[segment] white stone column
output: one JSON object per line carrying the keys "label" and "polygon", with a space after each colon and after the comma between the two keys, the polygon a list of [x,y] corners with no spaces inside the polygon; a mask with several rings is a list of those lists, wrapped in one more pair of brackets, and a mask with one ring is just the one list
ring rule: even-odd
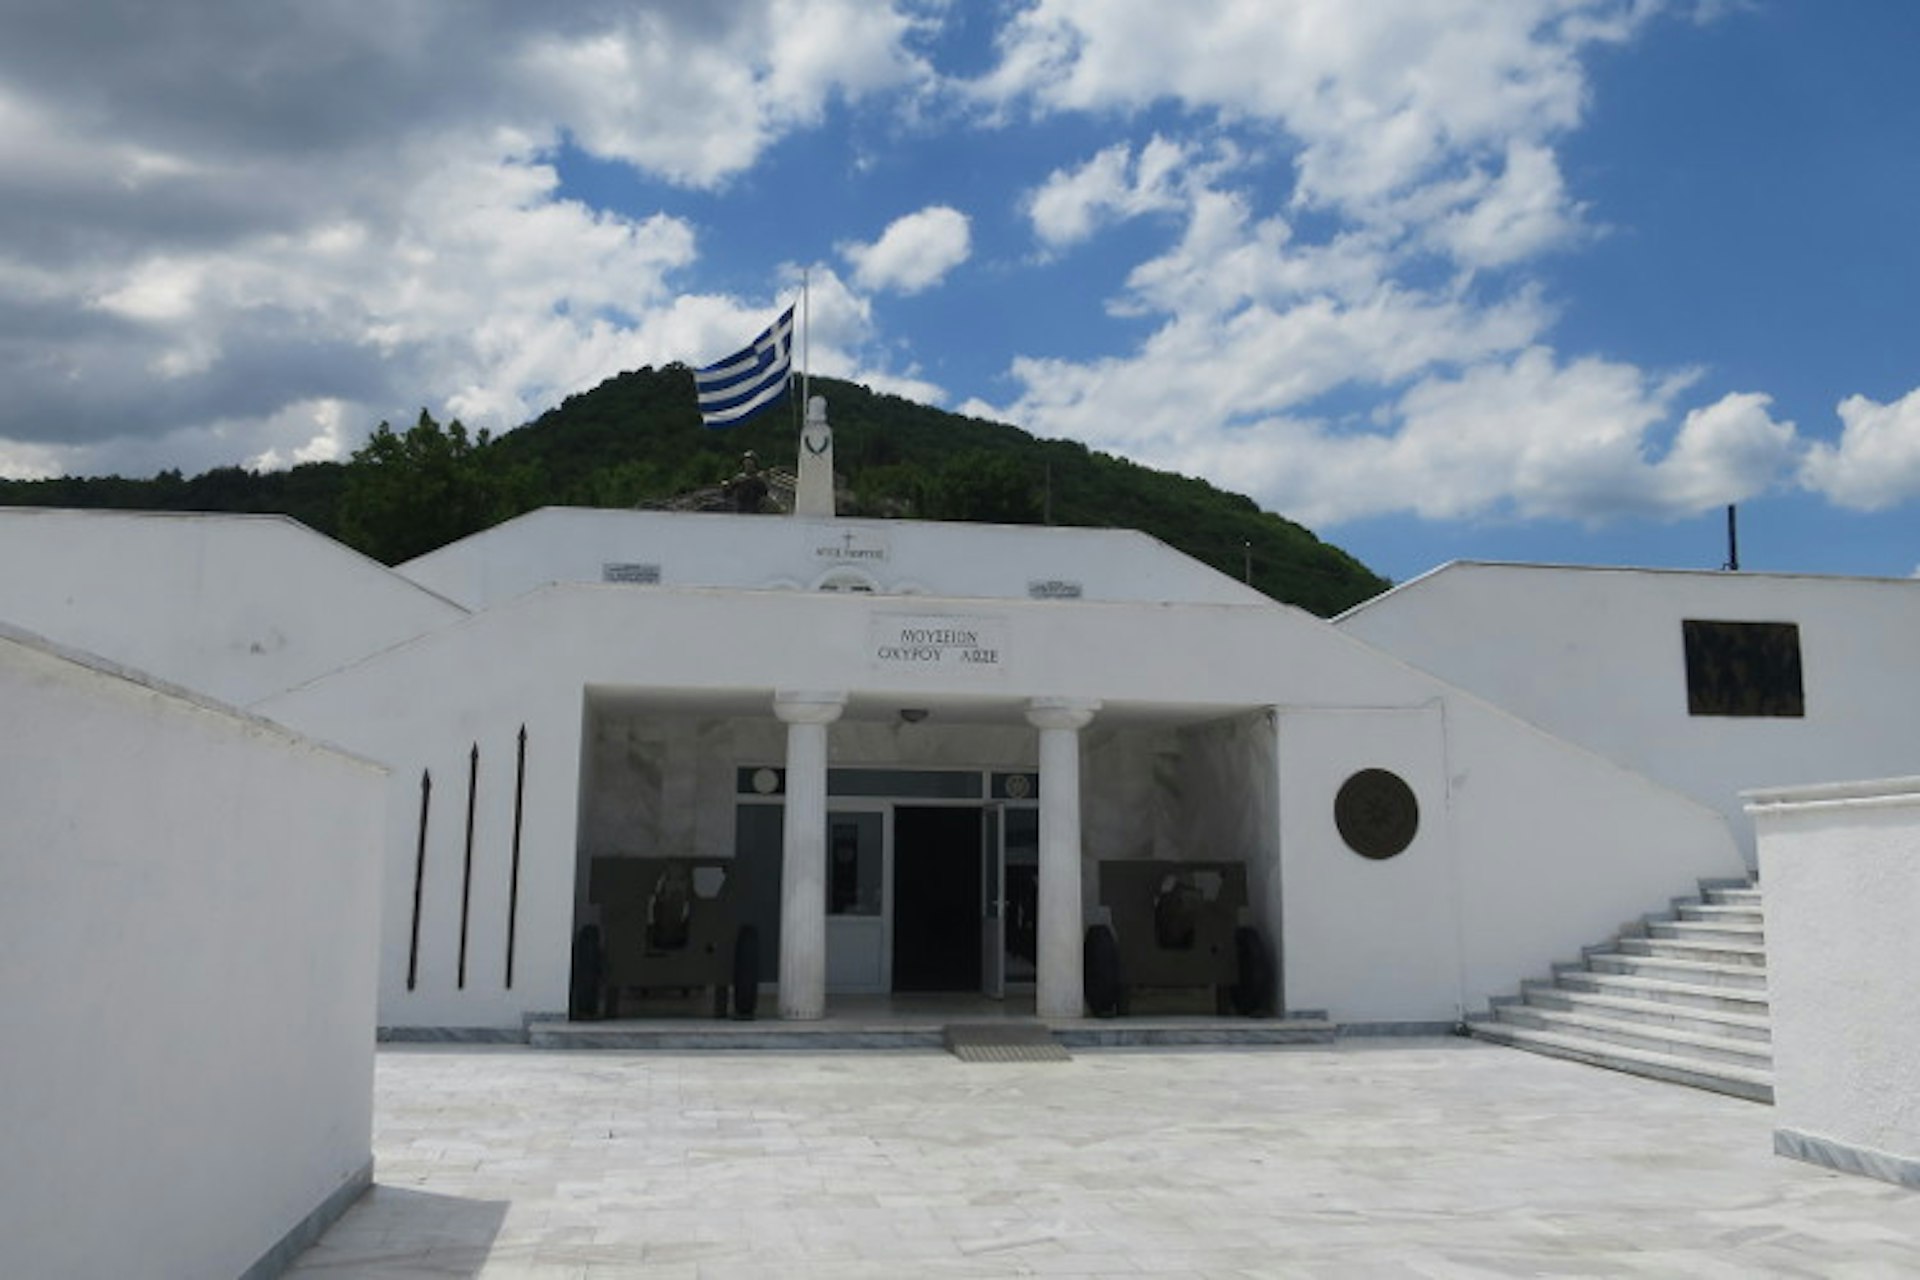
{"label": "white stone column", "polygon": [[1098,701],[1063,698],[1035,698],[1030,701],[1026,717],[1039,731],[1040,800],[1036,1012],[1042,1018],[1076,1018],[1084,1014],[1080,753],[1079,731],[1088,724],[1099,707]]}
{"label": "white stone column", "polygon": [[799,453],[794,514],[802,517],[832,518],[835,514],[833,434],[827,420],[825,398],[818,396],[808,399]]}
{"label": "white stone column", "polygon": [[827,726],[841,715],[846,698],[843,693],[779,691],[774,698],[774,712],[788,727],[783,845],[781,933],[778,978],[778,1004],[782,1019],[818,1019],[824,1015],[826,962],[825,832],[827,805]]}

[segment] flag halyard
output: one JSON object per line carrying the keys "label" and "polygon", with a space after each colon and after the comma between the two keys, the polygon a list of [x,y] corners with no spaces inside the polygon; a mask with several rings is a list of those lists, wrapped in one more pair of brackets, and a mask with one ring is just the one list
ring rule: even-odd
{"label": "flag halyard", "polygon": [[794,307],[789,307],[773,324],[739,352],[693,371],[703,425],[709,428],[729,427],[744,421],[778,401],[786,389],[791,372]]}

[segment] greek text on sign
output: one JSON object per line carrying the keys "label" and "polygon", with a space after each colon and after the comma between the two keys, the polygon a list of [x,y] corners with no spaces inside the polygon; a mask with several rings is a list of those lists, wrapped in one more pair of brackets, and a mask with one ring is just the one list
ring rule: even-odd
{"label": "greek text on sign", "polygon": [[1006,626],[1004,618],[973,615],[885,615],[875,617],[870,624],[870,652],[875,665],[888,670],[915,669],[951,673],[996,673],[1004,669]]}
{"label": "greek text on sign", "polygon": [[890,549],[886,537],[869,531],[845,530],[833,537],[817,543],[812,550],[816,558],[841,563],[884,562],[890,559]]}
{"label": "greek text on sign", "polygon": [[603,564],[603,581],[611,583],[658,584],[661,580],[661,566],[656,563],[620,563],[608,562]]}

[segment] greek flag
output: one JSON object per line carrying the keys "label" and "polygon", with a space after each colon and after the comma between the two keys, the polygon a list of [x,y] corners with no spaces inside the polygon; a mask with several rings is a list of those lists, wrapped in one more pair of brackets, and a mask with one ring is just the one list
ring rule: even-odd
{"label": "greek flag", "polygon": [[756,337],[748,347],[720,361],[693,371],[703,425],[709,428],[722,428],[740,423],[777,401],[785,391],[791,368],[794,308],[790,307],[773,325]]}

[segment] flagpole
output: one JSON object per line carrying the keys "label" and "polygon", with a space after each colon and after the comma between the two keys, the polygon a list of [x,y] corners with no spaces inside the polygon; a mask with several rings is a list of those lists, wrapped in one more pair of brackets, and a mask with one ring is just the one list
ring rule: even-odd
{"label": "flagpole", "polygon": [[803,329],[802,352],[802,378],[803,382],[802,411],[804,415],[806,405],[810,397],[810,267],[803,270],[802,324]]}

